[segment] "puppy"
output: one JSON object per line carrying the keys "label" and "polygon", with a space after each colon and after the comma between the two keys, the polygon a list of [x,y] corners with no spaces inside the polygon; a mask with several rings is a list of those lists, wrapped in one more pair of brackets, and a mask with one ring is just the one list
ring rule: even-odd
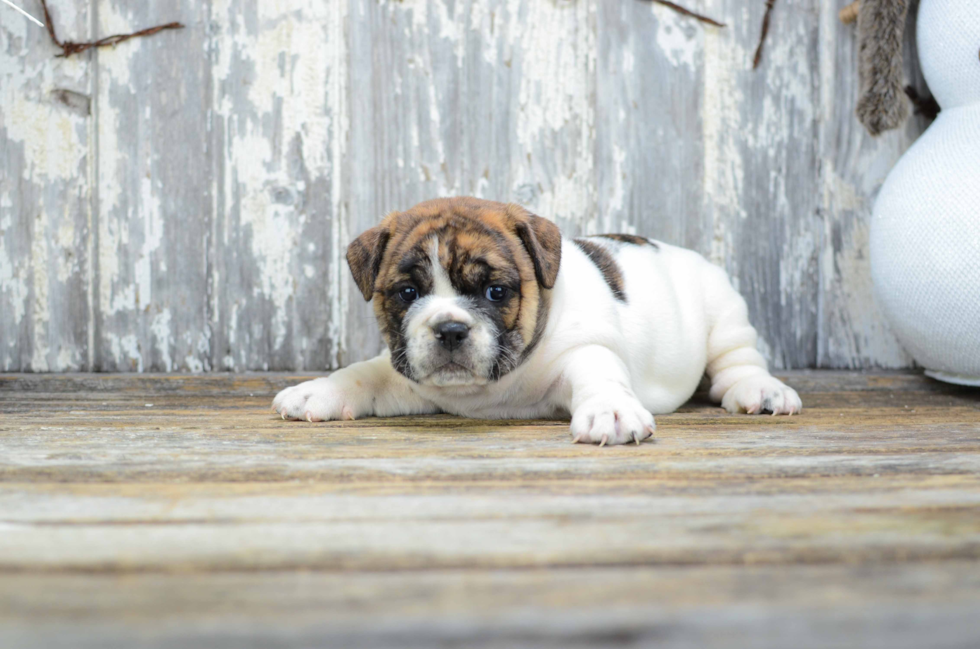
{"label": "puppy", "polygon": [[351,243],[346,256],[356,284],[373,308],[388,349],[379,356],[279,392],[272,406],[283,418],[312,421],[445,412],[473,418],[571,418],[572,441],[600,444],[640,443],[655,432],[653,413],[670,413],[692,396],[706,372],[711,382],[710,397],[730,412],[793,414],[803,409],[798,393],[769,374],[766,362],[756,348],[757,333],[748,321],[746,304],[721,270],[696,253],[634,235],[602,235],[571,240],[563,238],[555,224],[520,207],[472,198],[454,198],[426,201],[406,211],[393,213]]}

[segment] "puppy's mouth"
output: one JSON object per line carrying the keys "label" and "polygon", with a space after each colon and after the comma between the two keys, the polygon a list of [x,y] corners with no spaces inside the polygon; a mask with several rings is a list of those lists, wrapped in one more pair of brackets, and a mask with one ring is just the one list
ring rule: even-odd
{"label": "puppy's mouth", "polygon": [[419,382],[423,384],[441,387],[479,385],[484,385],[488,382],[486,378],[480,377],[469,367],[455,360],[450,360],[432,371]]}

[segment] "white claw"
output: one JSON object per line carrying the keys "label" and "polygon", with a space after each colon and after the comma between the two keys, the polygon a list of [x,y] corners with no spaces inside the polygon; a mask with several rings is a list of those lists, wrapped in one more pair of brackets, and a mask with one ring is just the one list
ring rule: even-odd
{"label": "white claw", "polygon": [[286,419],[285,414],[285,409],[283,409],[280,414],[281,414],[282,419],[284,420]]}
{"label": "white claw", "polygon": [[306,418],[308,422],[313,423],[314,423],[312,417],[311,413],[308,411],[306,414]]}
{"label": "white claw", "polygon": [[575,437],[574,438],[572,441],[573,444],[578,444],[580,441],[582,436],[580,435],[579,435]]}
{"label": "white claw", "polygon": [[608,435],[604,434],[599,445],[599,448],[603,446],[607,443],[608,439]]}

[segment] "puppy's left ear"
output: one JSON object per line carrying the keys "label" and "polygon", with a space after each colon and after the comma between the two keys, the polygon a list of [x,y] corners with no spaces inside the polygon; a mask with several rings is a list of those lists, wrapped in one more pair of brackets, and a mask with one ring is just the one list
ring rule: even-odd
{"label": "puppy's left ear", "polygon": [[521,208],[514,206],[511,211],[515,219],[515,231],[530,255],[535,269],[536,278],[541,286],[547,289],[551,289],[556,281],[561,261],[561,233],[557,225],[550,221],[532,214]]}
{"label": "puppy's left ear", "polygon": [[350,243],[346,255],[349,266],[355,281],[366,301],[370,301],[373,296],[375,283],[377,279],[384,253],[390,237],[386,219],[384,223],[368,230]]}

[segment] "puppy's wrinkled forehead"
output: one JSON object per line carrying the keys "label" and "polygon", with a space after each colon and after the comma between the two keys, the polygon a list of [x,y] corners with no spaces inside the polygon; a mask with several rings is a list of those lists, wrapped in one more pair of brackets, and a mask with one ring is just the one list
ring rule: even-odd
{"label": "puppy's wrinkled forehead", "polygon": [[406,231],[402,237],[395,236],[391,244],[390,261],[382,271],[381,284],[409,280],[424,291],[448,297],[478,291],[489,283],[508,285],[518,289],[521,282],[533,280],[533,266],[524,258],[516,254],[519,243],[514,235],[503,229],[496,229],[497,223],[493,218],[482,219],[480,213],[453,212],[422,215],[417,222],[411,216],[403,215]]}
{"label": "puppy's wrinkled forehead", "polygon": [[[412,275],[414,280],[433,280],[432,269],[437,265],[448,270],[451,282],[457,281],[461,290],[494,273],[502,273],[501,280],[535,282],[543,288],[551,289],[558,274],[561,252],[561,234],[553,223],[529,213],[520,206],[467,197],[429,200],[403,212],[391,213],[377,226],[363,233],[348,246],[347,259],[359,289],[368,301],[377,293],[383,293],[402,275]],[[424,266],[430,269],[427,275]]]}

